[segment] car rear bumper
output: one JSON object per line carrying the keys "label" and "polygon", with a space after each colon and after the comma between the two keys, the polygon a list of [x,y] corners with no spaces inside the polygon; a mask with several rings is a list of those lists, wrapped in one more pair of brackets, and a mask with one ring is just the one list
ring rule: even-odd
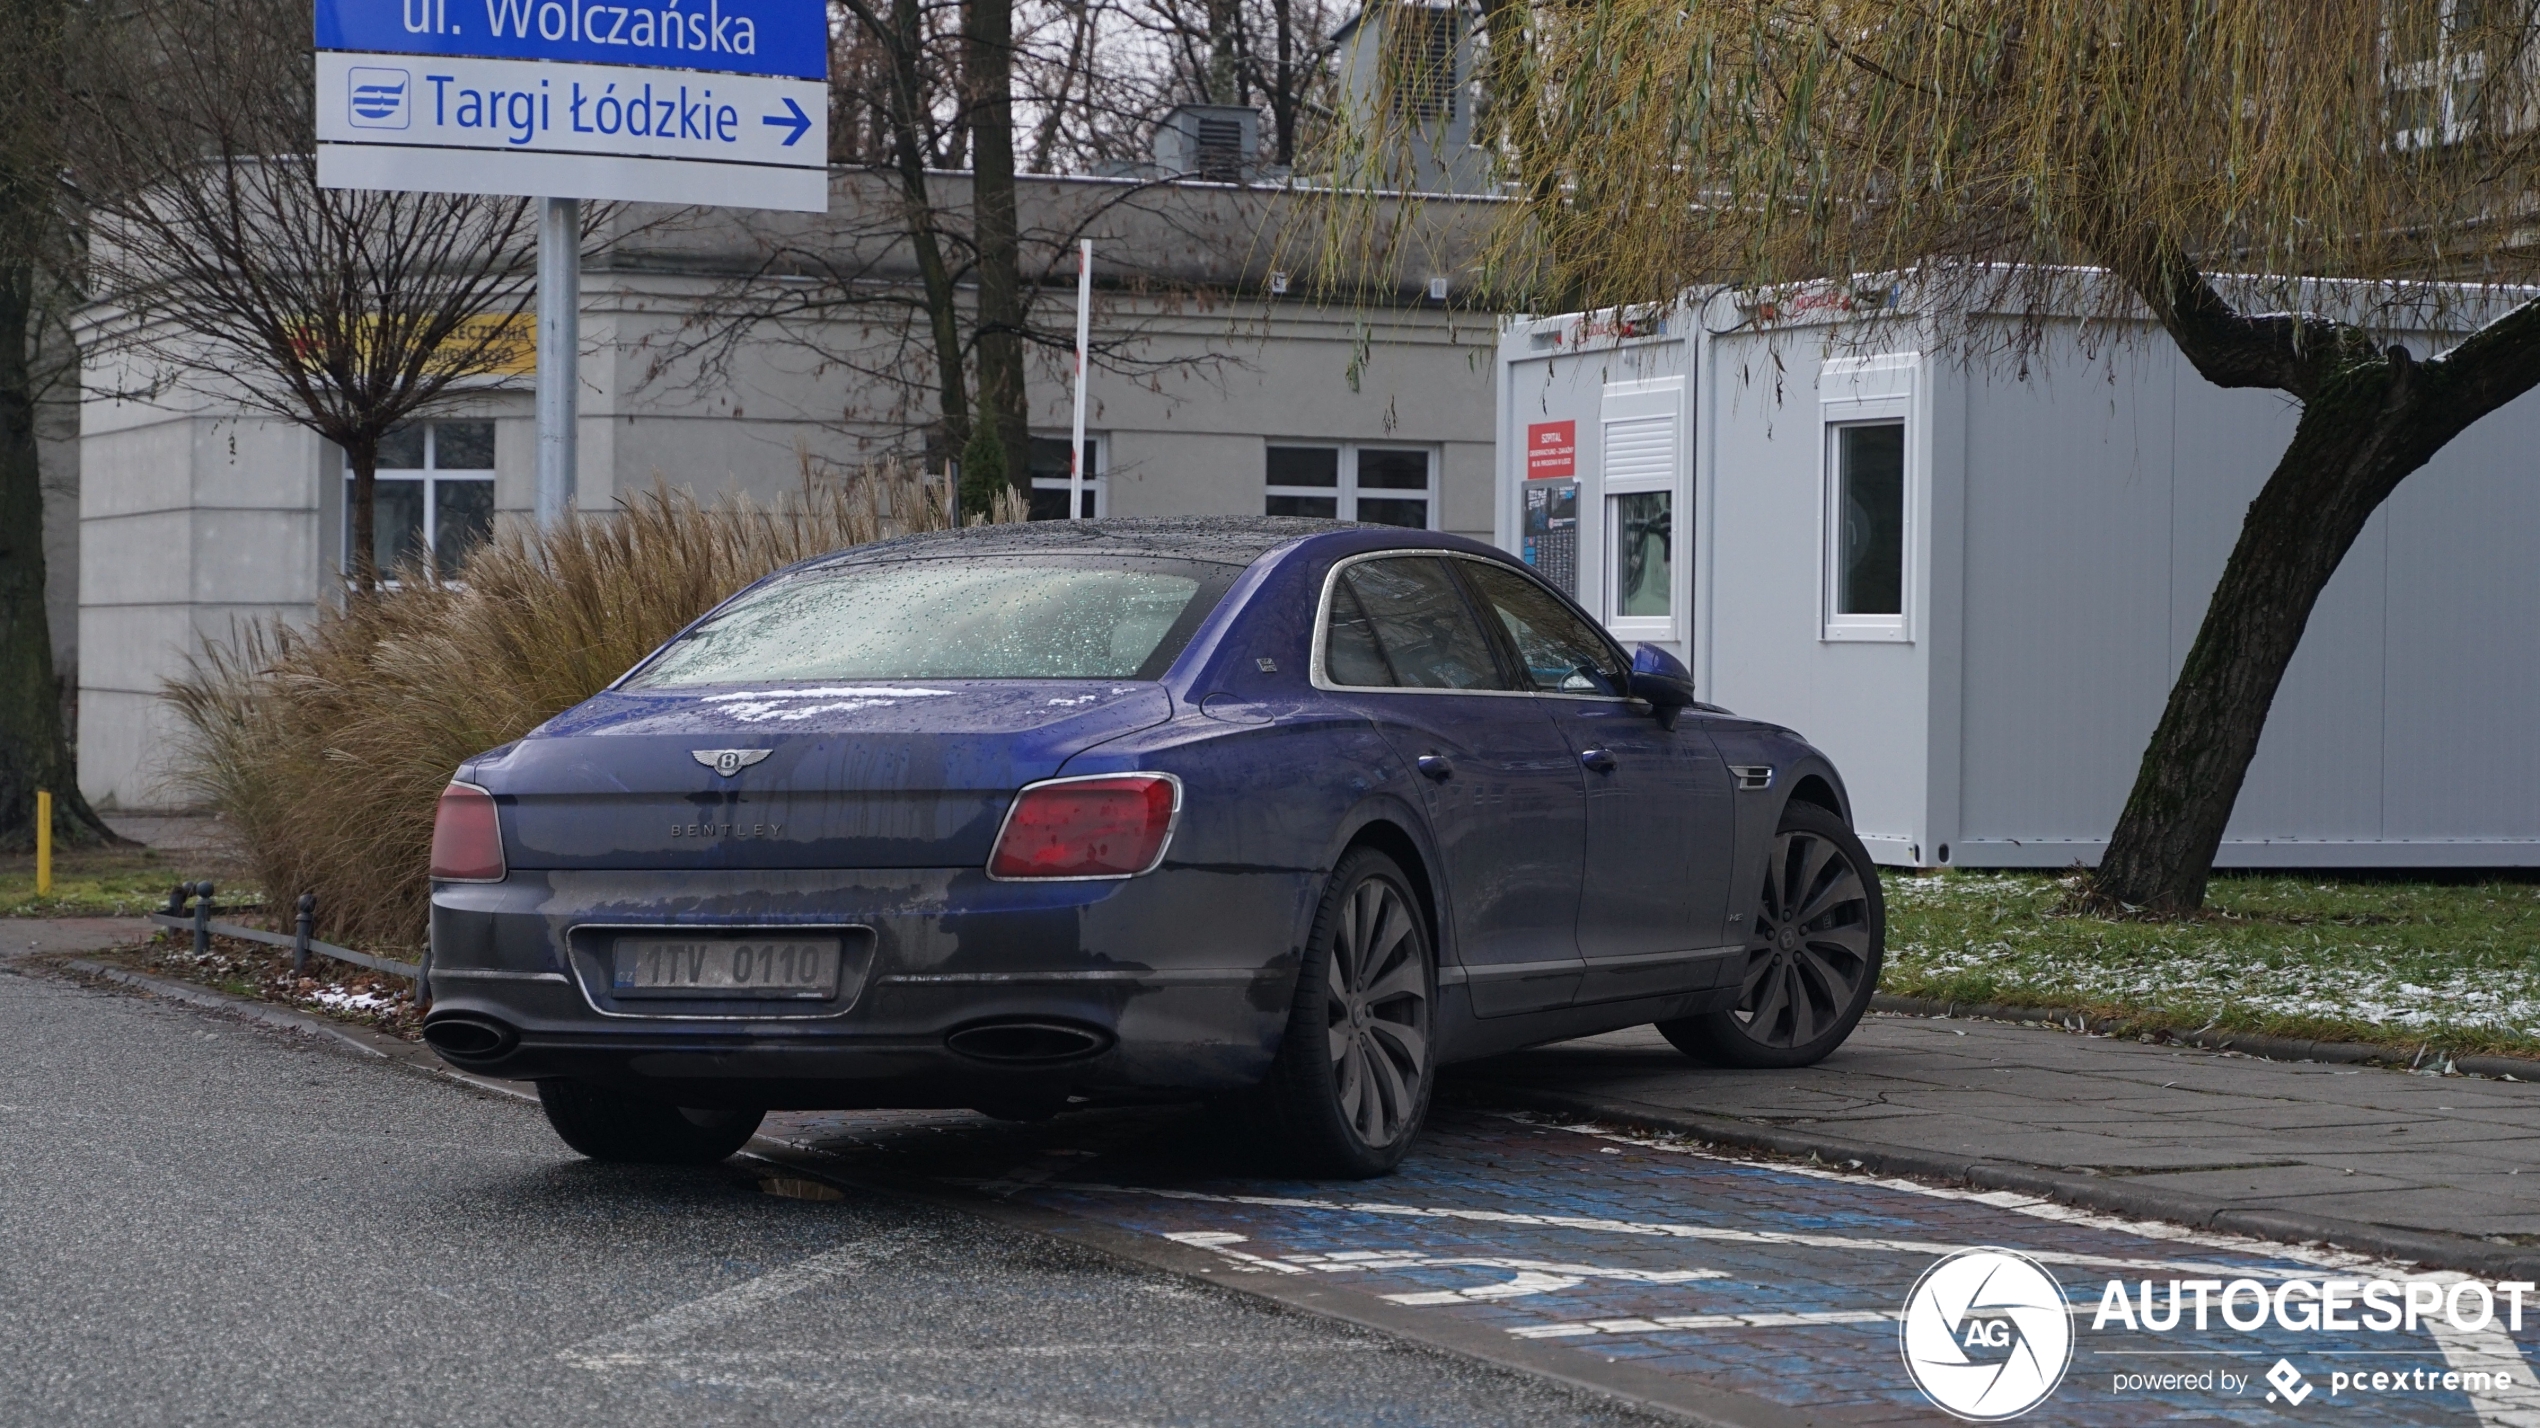
{"label": "car rear bumper", "polygon": [[[477,1073],[517,1079],[569,1078],[659,1094],[689,1105],[742,1104],[789,1108],[970,1105],[1132,1091],[1200,1092],[1248,1087],[1265,1076],[1285,1024],[1313,886],[1304,871],[1167,869],[1139,878],[1108,882],[992,883],[979,870],[515,872],[501,884],[440,884],[433,890],[429,1037],[445,1061]],[[830,1003],[629,1003],[613,999],[606,982],[605,939],[624,929],[835,928],[870,951]],[[997,1026],[1046,1030],[984,1039],[966,1034]]]}

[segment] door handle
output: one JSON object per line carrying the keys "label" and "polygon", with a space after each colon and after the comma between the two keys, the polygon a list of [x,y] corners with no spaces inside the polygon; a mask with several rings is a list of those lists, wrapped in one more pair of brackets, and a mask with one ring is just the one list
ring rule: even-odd
{"label": "door handle", "polygon": [[1616,768],[1618,762],[1609,750],[1602,748],[1593,748],[1579,752],[1579,761],[1584,767],[1602,773],[1609,773]]}
{"label": "door handle", "polygon": [[1444,756],[1436,754],[1424,754],[1415,759],[1415,766],[1422,775],[1436,781],[1442,782],[1452,777],[1454,771],[1451,761]]}

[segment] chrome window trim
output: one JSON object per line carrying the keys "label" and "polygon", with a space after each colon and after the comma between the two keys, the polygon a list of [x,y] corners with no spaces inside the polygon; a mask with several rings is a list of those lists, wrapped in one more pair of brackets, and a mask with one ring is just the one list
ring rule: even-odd
{"label": "chrome window trim", "polygon": [[839,933],[843,974],[846,933],[863,932],[872,939],[872,955],[877,962],[880,949],[879,930],[867,923],[777,924],[723,924],[715,923],[573,923],[565,929],[563,949],[570,980],[594,1013],[605,1018],[644,1021],[698,1021],[745,1022],[832,1020],[847,1016],[860,1006],[864,992],[878,979],[869,963],[864,980],[842,1007],[811,1012],[761,1011],[749,1013],[643,1012],[612,1011],[599,1004],[573,955],[574,937],[582,932],[607,933],[628,932],[713,935],[757,933],[802,934]]}
{"label": "chrome window trim", "polygon": [[[1538,690],[1454,689],[1394,685],[1364,686],[1337,685],[1327,677],[1326,656],[1330,618],[1336,586],[1343,571],[1356,564],[1390,558],[1442,557],[1503,569],[1518,570],[1504,562],[1464,551],[1417,547],[1402,547],[1353,555],[1334,562],[1325,579],[1316,609],[1309,676],[1310,686],[1325,693],[1443,695],[1474,697],[1542,698],[1626,704],[1635,702],[1629,696]],[[1525,578],[1543,584],[1529,573],[1518,571]]]}
{"label": "chrome window trim", "polygon": [[[1177,832],[1184,801],[1184,786],[1179,776],[1168,772],[1132,769],[1114,772],[1060,777],[1033,781],[1019,788],[1005,811],[982,871],[994,882],[1035,884],[1126,880],[1150,873],[1162,865]],[[1167,830],[1151,863],[1131,873],[1038,877],[1002,877],[991,871],[1013,815],[1027,793],[1037,789],[1072,783],[1125,778],[1161,778],[1172,786],[1174,799]]]}

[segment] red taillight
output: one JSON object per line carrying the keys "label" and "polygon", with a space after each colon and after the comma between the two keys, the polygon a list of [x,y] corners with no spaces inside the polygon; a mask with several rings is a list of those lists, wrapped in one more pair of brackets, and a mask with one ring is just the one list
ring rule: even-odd
{"label": "red taillight", "polygon": [[490,882],[504,880],[507,870],[502,847],[497,806],[488,792],[470,785],[453,783],[444,790],[437,807],[430,858],[430,877],[437,880]]}
{"label": "red taillight", "polygon": [[989,875],[1001,879],[1101,878],[1134,876],[1159,863],[1180,801],[1178,783],[1165,775],[1133,774],[1058,780],[1026,787],[1017,797],[989,861]]}

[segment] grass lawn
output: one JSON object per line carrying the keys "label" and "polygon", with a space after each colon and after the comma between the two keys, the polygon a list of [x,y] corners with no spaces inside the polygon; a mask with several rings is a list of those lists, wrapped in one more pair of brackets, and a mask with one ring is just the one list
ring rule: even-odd
{"label": "grass lawn", "polygon": [[2132,921],[2058,914],[2064,883],[2049,875],[1951,872],[1931,877],[1887,877],[1888,961],[1880,989],[1899,995],[2082,1010],[2146,1030],[2219,1028],[2466,1052],[2540,1053],[2540,882],[2496,880],[2443,882],[2271,875],[2216,876],[2204,916],[2180,921]]}
{"label": "grass lawn", "polygon": [[171,885],[211,876],[219,888],[217,901],[224,908],[252,904],[258,899],[253,889],[238,881],[221,861],[197,854],[172,856],[150,848],[56,848],[50,895],[39,898],[35,891],[35,861],[32,854],[0,855],[0,915],[50,917],[138,915],[163,906]]}

